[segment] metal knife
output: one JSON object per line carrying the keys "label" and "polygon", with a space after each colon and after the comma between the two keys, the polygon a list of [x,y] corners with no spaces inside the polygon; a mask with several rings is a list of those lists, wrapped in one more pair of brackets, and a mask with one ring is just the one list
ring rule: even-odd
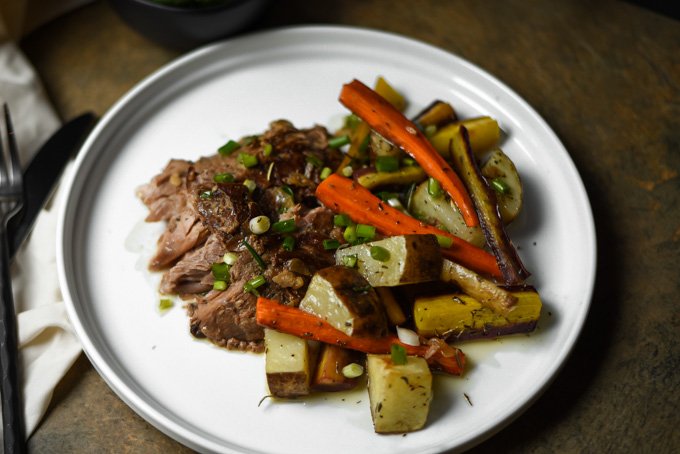
{"label": "metal knife", "polygon": [[24,206],[21,212],[13,218],[8,226],[9,254],[10,260],[29,234],[34,224],[36,217],[52,194],[63,171],[70,158],[78,151],[86,135],[94,125],[96,118],[93,113],[85,113],[69,121],[53,134],[35,155],[24,173],[24,189],[25,193]]}

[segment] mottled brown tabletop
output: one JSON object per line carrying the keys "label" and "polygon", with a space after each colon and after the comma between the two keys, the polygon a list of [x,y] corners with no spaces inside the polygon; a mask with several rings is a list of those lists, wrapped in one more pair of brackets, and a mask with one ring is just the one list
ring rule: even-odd
{"label": "mottled brown tabletop", "polygon": [[[574,351],[549,389],[521,416],[472,452],[646,452],[663,453],[680,452],[680,270],[680,33],[680,22],[622,1],[430,1],[330,0],[322,2],[274,2],[254,28],[262,29],[296,24],[342,24],[366,27],[402,34],[446,49],[489,71],[514,89],[542,115],[564,143],[585,182],[595,216],[599,258],[595,292],[587,322]],[[106,3],[98,1],[52,21],[25,38],[20,45],[39,72],[59,113],[65,119],[89,109],[100,115],[137,82],[180,54],[147,41],[123,24]],[[58,387],[46,416],[29,441],[30,452],[190,452],[136,415],[109,388],[83,355]]]}

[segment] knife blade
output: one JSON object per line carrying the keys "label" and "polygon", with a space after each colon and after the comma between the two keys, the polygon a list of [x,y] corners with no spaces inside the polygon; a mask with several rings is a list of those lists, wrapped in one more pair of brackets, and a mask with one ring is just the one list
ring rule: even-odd
{"label": "knife blade", "polygon": [[24,174],[24,205],[22,211],[12,219],[8,226],[9,254],[10,260],[22,244],[32,229],[38,214],[52,194],[69,160],[79,149],[86,135],[94,125],[96,118],[94,114],[88,112],[77,117],[64,124],[57,132],[52,135],[36,154],[28,166]]}

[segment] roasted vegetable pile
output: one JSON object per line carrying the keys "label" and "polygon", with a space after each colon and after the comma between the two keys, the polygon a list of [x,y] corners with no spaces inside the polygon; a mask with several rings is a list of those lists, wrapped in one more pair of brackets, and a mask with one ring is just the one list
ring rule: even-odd
{"label": "roasted vegetable pile", "polygon": [[324,249],[334,251],[336,264],[314,272],[299,306],[260,296],[256,310],[256,323],[266,328],[266,374],[271,395],[282,398],[299,397],[318,391],[343,391],[358,385],[361,375],[368,374],[368,391],[375,432],[401,433],[420,429],[425,426],[432,396],[432,370],[454,375],[464,374],[466,359],[462,351],[451,344],[462,339],[490,338],[533,331],[542,310],[538,292],[526,283],[529,275],[505,229],[522,211],[522,182],[514,164],[500,147],[500,126],[490,117],[459,119],[453,106],[443,101],[435,101],[411,120],[402,113],[407,101],[381,77],[373,89],[356,80],[342,86],[339,100],[351,111],[331,141],[345,153],[337,168],[324,168],[314,194],[320,204],[334,212],[333,227],[342,234],[324,242]]}

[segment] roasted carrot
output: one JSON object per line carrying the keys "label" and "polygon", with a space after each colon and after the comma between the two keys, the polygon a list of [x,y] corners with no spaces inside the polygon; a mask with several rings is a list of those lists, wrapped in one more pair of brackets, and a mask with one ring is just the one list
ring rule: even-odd
{"label": "roasted carrot", "polygon": [[358,80],[354,80],[343,86],[339,99],[348,109],[361,118],[374,130],[388,140],[401,148],[413,157],[428,174],[439,182],[444,190],[448,193],[461,212],[466,225],[471,226],[480,225],[472,201],[464,185],[456,173],[441,155],[434,148],[426,137],[413,123],[381,96]]}
{"label": "roasted carrot", "polygon": [[[408,354],[424,357],[431,352],[430,347],[425,345],[415,346],[402,343],[396,335],[389,335],[381,338],[349,336],[338,330],[322,319],[293,307],[284,305],[275,300],[259,297],[256,306],[256,322],[262,326],[308,339],[340,346],[365,353],[382,354],[389,353],[392,345],[397,344],[402,346]],[[454,354],[450,356],[446,356],[439,350],[426,359],[431,368],[455,375],[462,375],[465,363],[465,354],[460,350],[452,347]]]}
{"label": "roasted carrot", "polygon": [[392,207],[353,180],[334,174],[318,184],[316,191],[316,198],[327,207],[335,212],[347,214],[354,222],[371,225],[384,235],[423,234],[431,234],[445,236],[453,240],[451,247],[441,251],[444,256],[480,273],[496,277],[501,276],[495,257],[486,251],[473,245],[454,235],[422,222]]}

